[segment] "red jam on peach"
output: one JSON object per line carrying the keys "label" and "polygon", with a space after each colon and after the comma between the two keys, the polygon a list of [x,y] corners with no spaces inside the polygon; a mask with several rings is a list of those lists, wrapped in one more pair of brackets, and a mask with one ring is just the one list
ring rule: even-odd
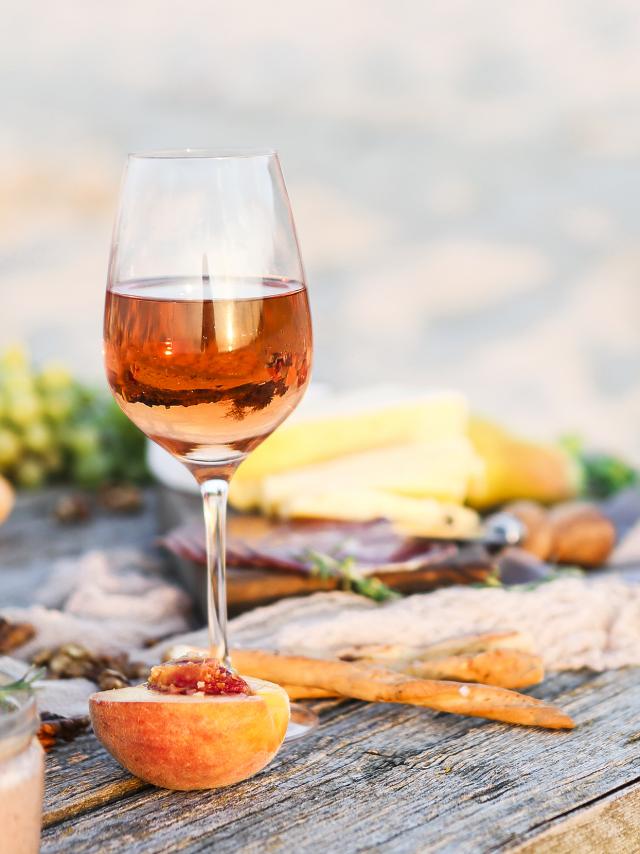
{"label": "red jam on peach", "polygon": [[251,694],[247,681],[233,673],[214,658],[180,658],[152,667],[147,685],[154,690],[165,693],[191,695],[198,693],[214,695]]}

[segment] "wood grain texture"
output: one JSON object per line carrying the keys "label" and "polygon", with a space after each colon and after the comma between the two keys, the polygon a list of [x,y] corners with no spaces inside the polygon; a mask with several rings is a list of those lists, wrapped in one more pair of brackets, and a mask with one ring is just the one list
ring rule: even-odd
{"label": "wood grain texture", "polygon": [[149,786],[131,775],[114,762],[92,733],[88,733],[67,744],[59,743],[46,757],[46,786],[43,819],[43,826],[47,827],[108,802],[115,801],[132,792]]}
{"label": "wood grain texture", "polygon": [[640,782],[624,790],[578,811],[562,817],[549,829],[530,841],[523,844],[515,849],[514,854],[590,854],[634,854],[640,850]]}
{"label": "wood grain texture", "polygon": [[[504,851],[537,837],[583,807],[621,795],[638,778],[640,685],[637,672],[631,670],[597,675],[581,673],[557,675],[532,693],[558,703],[578,719],[578,729],[569,733],[531,731],[430,712],[419,708],[354,703],[326,704],[321,727],[305,739],[285,745],[270,767],[253,779],[219,792],[176,793],[153,789],[132,792],[75,814],[44,830],[42,852],[130,851],[135,852],[205,851],[215,847],[216,852],[302,851],[335,850],[350,852],[373,848],[391,852],[436,851],[455,852]],[[51,809],[59,771],[50,773],[47,801]],[[85,783],[92,766],[78,763],[78,783]],[[640,817],[629,816],[630,827],[640,834]],[[105,777],[95,783],[104,791]],[[66,786],[73,786],[66,770]]]}

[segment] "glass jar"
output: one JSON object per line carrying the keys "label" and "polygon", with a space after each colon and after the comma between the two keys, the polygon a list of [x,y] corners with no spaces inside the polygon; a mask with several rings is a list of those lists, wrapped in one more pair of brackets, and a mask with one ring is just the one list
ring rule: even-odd
{"label": "glass jar", "polygon": [[[39,723],[35,697],[32,689],[26,688],[0,690],[0,850],[4,850],[1,840],[10,841],[10,854],[35,854],[39,851],[42,815],[42,804],[44,788],[44,753],[36,735]],[[12,681],[4,674],[0,673],[0,687]]]}

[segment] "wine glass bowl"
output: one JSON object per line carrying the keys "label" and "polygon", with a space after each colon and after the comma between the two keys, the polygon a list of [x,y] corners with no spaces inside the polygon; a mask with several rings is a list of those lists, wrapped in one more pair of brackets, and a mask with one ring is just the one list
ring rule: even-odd
{"label": "wine glass bowl", "polygon": [[228,482],[238,464],[291,413],[304,394],[310,377],[312,336],[304,272],[290,206],[278,158],[274,152],[217,152],[188,150],[129,155],[112,242],[104,320],[104,347],[107,378],[115,399],[126,415],[146,434],[189,468],[199,483],[204,503],[207,543],[209,632],[212,653],[229,665],[225,578],[225,519]]}
{"label": "wine glass bowl", "polygon": [[[214,473],[219,475],[221,466],[232,468],[283,421],[301,399],[309,380],[311,335],[306,291],[300,283],[283,280],[247,280],[216,282],[181,279],[115,284],[107,293],[105,317],[105,358],[109,383],[121,409],[147,435],[188,466],[200,482]],[[214,296],[220,288],[238,295],[230,299]]]}

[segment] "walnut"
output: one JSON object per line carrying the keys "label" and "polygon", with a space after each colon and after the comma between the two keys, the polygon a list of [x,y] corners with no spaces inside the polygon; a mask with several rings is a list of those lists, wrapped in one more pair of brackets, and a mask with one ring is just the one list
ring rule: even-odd
{"label": "walnut", "polygon": [[102,690],[125,687],[133,681],[145,679],[149,671],[148,666],[140,662],[131,662],[126,654],[109,655],[92,653],[79,643],[68,643],[54,649],[44,649],[35,655],[32,661],[34,665],[47,666],[47,677],[52,679],[85,678],[97,683]]}
{"label": "walnut", "polygon": [[549,515],[552,525],[553,536],[550,554],[550,559],[558,563],[573,564],[584,567],[597,567],[605,562],[615,547],[616,533],[614,525],[595,505],[584,502],[571,502],[554,507]]}
{"label": "walnut", "polygon": [[97,682],[100,690],[105,690],[118,689],[126,687],[130,684],[129,681],[125,675],[117,670],[109,668],[107,668],[99,674]]}
{"label": "walnut", "polygon": [[72,524],[86,521],[90,515],[90,507],[86,497],[80,494],[64,495],[59,499],[54,509],[54,515],[59,522],[67,524]]}

